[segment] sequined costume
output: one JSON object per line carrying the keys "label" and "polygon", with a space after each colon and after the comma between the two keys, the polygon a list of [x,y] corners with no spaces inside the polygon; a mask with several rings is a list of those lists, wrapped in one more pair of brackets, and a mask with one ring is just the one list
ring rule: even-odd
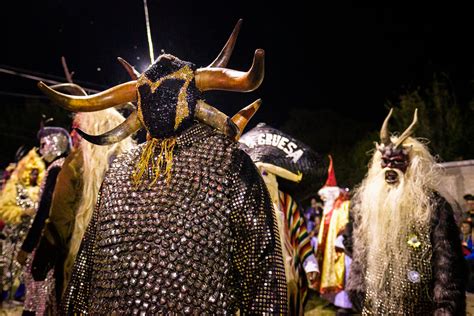
{"label": "sequined costume", "polygon": [[129,175],[144,146],[123,155],[114,161],[104,181],[98,206],[78,256],[70,285],[66,293],[65,312],[107,314],[115,311],[120,314],[152,313],[217,314],[234,313],[238,308],[244,314],[286,314],[286,290],[279,238],[269,196],[263,182],[249,157],[237,148],[236,144],[207,126],[196,124],[178,137],[171,182],[168,186],[163,175],[151,190],[147,190],[148,180],[135,191]]}
{"label": "sequined costume", "polygon": [[110,145],[126,138],[142,128],[147,130],[147,143],[116,158],[105,177],[95,211],[76,259],[71,280],[65,294],[64,313],[123,314],[158,313],[229,314],[239,310],[244,314],[286,314],[286,291],[284,270],[279,239],[270,199],[259,173],[248,156],[238,149],[236,142],[249,119],[258,108],[260,101],[247,106],[231,118],[204,102],[202,92],[212,90],[246,92],[256,90],[264,79],[264,50],[256,50],[252,67],[246,73],[226,68],[242,21],[239,21],[221,53],[209,66],[198,68],[195,64],[164,53],[140,75],[130,68],[136,79],[91,96],[79,97],[61,94],[40,82],[39,87],[50,97],[68,110],[91,112],[105,109],[124,102],[137,102],[137,108],[122,124],[101,135],[90,135],[78,130],[82,138],[99,145]]}

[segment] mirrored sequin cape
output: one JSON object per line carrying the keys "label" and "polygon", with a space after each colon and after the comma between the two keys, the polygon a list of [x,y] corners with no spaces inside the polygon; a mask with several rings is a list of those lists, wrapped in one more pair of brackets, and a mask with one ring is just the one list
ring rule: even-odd
{"label": "mirrored sequin cape", "polygon": [[63,303],[63,313],[116,314],[233,314],[239,309],[242,314],[287,314],[287,297],[285,275],[278,232],[269,196],[262,179],[250,158],[230,139],[202,124],[196,124],[178,137],[173,159],[172,179],[167,185],[163,177],[151,188],[147,189],[148,180],[135,190],[130,176],[143,149],[143,145],[118,157],[109,169],[101,188],[98,204],[84,238]]}

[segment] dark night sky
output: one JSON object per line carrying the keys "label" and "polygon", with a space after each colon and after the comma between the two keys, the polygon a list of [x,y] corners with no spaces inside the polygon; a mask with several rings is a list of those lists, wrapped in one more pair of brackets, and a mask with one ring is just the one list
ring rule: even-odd
{"label": "dark night sky", "polygon": [[[250,66],[254,49],[263,48],[266,52],[266,76],[262,87],[249,95],[226,92],[207,92],[206,99],[229,115],[260,96],[264,103],[254,122],[265,121],[277,127],[283,123],[290,107],[315,108],[330,108],[343,115],[359,119],[376,127],[387,113],[383,105],[387,99],[393,99],[408,87],[415,87],[428,81],[434,71],[443,71],[448,73],[460,98],[472,97],[470,82],[474,77],[474,52],[471,46],[474,22],[467,8],[446,4],[442,7],[398,3],[396,8],[366,8],[349,1],[341,1],[331,4],[326,1],[288,1],[281,3],[266,1],[172,1],[148,0],[154,46],[156,55],[162,50],[203,66],[212,61],[223,45],[238,18],[244,18],[244,23],[229,67],[245,71]],[[74,80],[94,83],[104,88],[129,80],[127,75],[115,59],[119,55],[143,71],[149,61],[142,0],[126,1],[68,1],[52,0],[48,1],[9,1],[8,8],[3,5],[0,14],[1,38],[0,65],[30,70],[63,77],[63,72],[59,57],[66,56],[69,68],[75,72]],[[34,81],[17,78],[0,73],[0,111],[8,111],[17,98],[5,97],[2,92],[39,94]]]}

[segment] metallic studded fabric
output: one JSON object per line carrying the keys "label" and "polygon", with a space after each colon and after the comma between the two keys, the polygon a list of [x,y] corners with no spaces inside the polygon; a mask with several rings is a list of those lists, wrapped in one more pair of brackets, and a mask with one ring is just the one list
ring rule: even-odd
{"label": "metallic studded fabric", "polygon": [[[394,297],[384,299],[370,286],[383,278],[383,271],[378,271],[373,275],[367,273],[366,277],[367,291],[362,315],[429,315],[433,314],[434,310],[432,287],[432,267],[431,263],[432,251],[429,228],[425,225],[413,225],[411,236],[407,236],[405,244],[410,250],[410,256],[409,263],[406,268],[395,271],[390,268],[386,279],[401,285],[400,286],[399,292],[404,294],[400,300],[395,300]],[[390,250],[387,250],[386,255],[379,260],[397,260],[397,254],[390,254]]]}
{"label": "metallic studded fabric", "polygon": [[168,185],[163,177],[149,189],[146,179],[140,187],[134,189],[130,176],[144,146],[141,146],[120,156],[114,161],[102,185],[99,202],[82,244],[63,303],[64,313],[107,314],[183,314],[204,315],[233,314],[239,309],[242,314],[287,314],[287,299],[285,275],[278,232],[269,196],[262,179],[248,156],[237,148],[235,143],[204,125],[196,124],[179,136],[173,160],[172,178]]}

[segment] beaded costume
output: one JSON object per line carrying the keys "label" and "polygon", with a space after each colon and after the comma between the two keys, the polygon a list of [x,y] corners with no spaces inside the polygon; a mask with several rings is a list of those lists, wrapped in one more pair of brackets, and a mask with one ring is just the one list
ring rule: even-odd
{"label": "beaded costume", "polygon": [[78,131],[86,140],[102,145],[114,143],[129,136],[141,128],[145,128],[149,134],[147,142],[117,157],[106,174],[95,211],[78,254],[63,304],[65,314],[81,313],[102,314],[231,314],[239,310],[243,314],[286,314],[286,284],[279,237],[269,195],[258,172],[250,159],[235,142],[248,120],[258,108],[259,102],[246,107],[231,119],[202,100],[202,92],[209,90],[251,91],[257,88],[263,80],[264,50],[256,50],[252,68],[246,73],[225,68],[231,53],[240,25],[240,21],[219,57],[207,67],[201,68],[170,55],[162,55],[135,81],[128,82],[93,96],[77,98],[59,93],[40,83],[39,88],[65,108],[75,111],[97,111],[125,102],[137,101],[137,109],[121,125],[102,135],[94,136]]}
{"label": "beaded costume", "polygon": [[66,297],[65,307],[81,312],[91,310],[100,314],[113,311],[126,314],[144,311],[154,313],[163,312],[224,314],[240,308],[243,313],[284,313],[283,301],[286,306],[286,289],[284,283],[284,269],[280,258],[281,252],[279,241],[268,193],[251,160],[228,139],[206,126],[197,124],[178,137],[174,158],[173,177],[169,185],[165,185],[166,179],[162,175],[152,190],[147,190],[148,179],[135,191],[129,176],[134,167],[134,163],[143,149],[143,145],[119,157],[112,165],[103,184],[99,204],[80,251]]}

